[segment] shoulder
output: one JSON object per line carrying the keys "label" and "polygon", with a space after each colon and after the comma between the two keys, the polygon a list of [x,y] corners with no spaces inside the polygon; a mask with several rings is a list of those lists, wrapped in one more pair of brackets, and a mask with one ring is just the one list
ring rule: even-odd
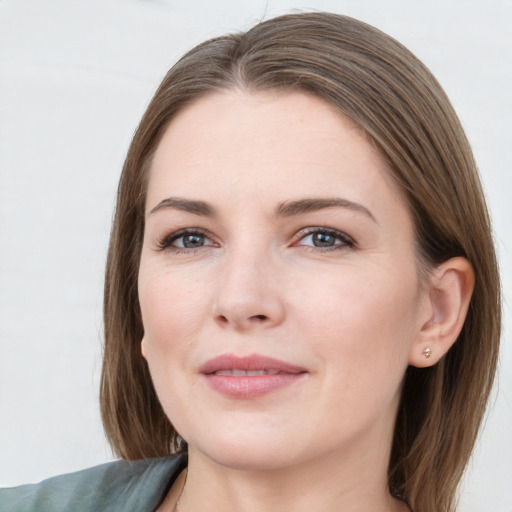
{"label": "shoulder", "polygon": [[120,460],[80,471],[51,478],[40,483],[10,488],[0,489],[0,512],[63,512],[95,512],[105,510],[114,511],[123,510],[151,511],[155,510],[180,472],[186,465],[186,455],[176,455],[171,457],[133,461]]}

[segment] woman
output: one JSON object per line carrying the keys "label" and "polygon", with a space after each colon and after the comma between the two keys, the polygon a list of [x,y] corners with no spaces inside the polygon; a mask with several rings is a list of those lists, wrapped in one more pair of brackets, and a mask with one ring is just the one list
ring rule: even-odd
{"label": "woman", "polygon": [[101,395],[105,431],[117,455],[134,462],[119,462],[1,493],[2,510],[55,510],[75,507],[81,510],[314,510],[453,511],[456,488],[471,453],[494,377],[500,330],[499,282],[488,214],[469,145],[445,94],[426,68],[397,42],[373,28],[344,16],[317,13],[284,16],[261,23],[246,33],[209,40],[186,54],[168,73],[144,115],[128,153],[120,184],[107,267],[105,294],[105,347]]}

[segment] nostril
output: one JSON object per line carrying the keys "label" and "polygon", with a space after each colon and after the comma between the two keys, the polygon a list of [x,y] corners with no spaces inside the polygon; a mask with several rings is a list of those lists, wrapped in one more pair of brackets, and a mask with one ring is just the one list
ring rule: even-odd
{"label": "nostril", "polygon": [[256,315],[252,317],[258,320],[262,321],[267,319],[267,316],[265,315]]}

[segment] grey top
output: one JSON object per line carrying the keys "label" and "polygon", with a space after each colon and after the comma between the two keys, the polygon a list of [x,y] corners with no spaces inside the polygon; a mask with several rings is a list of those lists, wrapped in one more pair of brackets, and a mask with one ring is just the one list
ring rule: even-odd
{"label": "grey top", "polygon": [[153,512],[161,503],[178,475],[187,466],[187,456],[182,454],[171,457],[130,461],[122,460],[104,464],[77,472],[54,477],[37,484],[24,485],[17,487],[0,489],[0,512],[118,512]]}

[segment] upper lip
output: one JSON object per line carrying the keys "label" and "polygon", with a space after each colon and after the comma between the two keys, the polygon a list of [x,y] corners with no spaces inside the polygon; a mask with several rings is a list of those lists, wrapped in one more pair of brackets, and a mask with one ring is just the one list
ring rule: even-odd
{"label": "upper lip", "polygon": [[276,371],[281,373],[296,374],[307,372],[304,368],[289,363],[281,360],[257,354],[245,356],[237,356],[233,354],[223,354],[209,360],[200,366],[199,372],[203,374],[211,374],[223,370],[243,370],[247,371],[270,370]]}

